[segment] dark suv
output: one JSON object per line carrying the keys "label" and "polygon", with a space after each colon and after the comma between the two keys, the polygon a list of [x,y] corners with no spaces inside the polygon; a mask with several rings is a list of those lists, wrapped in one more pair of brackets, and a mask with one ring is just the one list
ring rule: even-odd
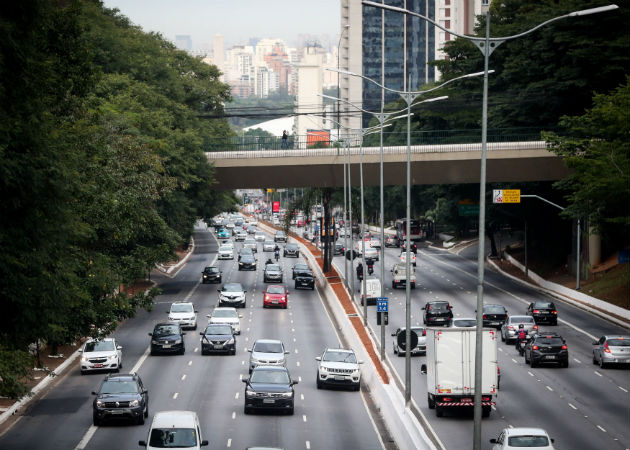
{"label": "dark suv", "polygon": [[302,288],[309,288],[314,291],[315,281],[312,271],[309,269],[299,269],[294,271],[294,285],[295,289]]}
{"label": "dark suv", "polygon": [[552,325],[557,325],[557,311],[554,303],[550,301],[544,300],[538,300],[529,304],[526,314],[532,316],[537,324],[540,323],[548,323]]}
{"label": "dark suv", "polygon": [[144,420],[149,414],[148,402],[149,402],[148,392],[144,387],[139,375],[135,374],[110,374],[105,378],[101,384],[98,392],[92,392],[96,397],[93,402],[93,425],[100,426],[104,419],[113,418],[125,418],[130,419],[140,425],[144,424]]}
{"label": "dark suv", "polygon": [[299,249],[296,243],[287,243],[284,248],[283,252],[283,256],[286,257],[295,257],[295,258],[299,257]]}
{"label": "dark suv", "polygon": [[553,333],[541,333],[533,336],[527,343],[525,347],[525,363],[530,365],[532,368],[544,363],[556,363],[565,368],[569,366],[569,361],[568,348],[565,341],[560,335]]}
{"label": "dark suv", "polygon": [[183,337],[185,334],[182,329],[180,324],[171,322],[161,323],[156,324],[152,333],[148,333],[151,338],[150,354],[154,355],[158,353],[174,353],[185,354],[185,346]]}
{"label": "dark suv", "polygon": [[426,303],[422,309],[424,310],[424,324],[430,326],[450,326],[453,318],[452,307],[448,301],[432,301]]}
{"label": "dark suv", "polygon": [[483,327],[490,327],[500,329],[505,322],[508,316],[506,308],[504,306],[495,304],[487,304],[483,306],[482,315]]}
{"label": "dark suv", "polygon": [[222,279],[222,273],[220,269],[215,266],[208,266],[203,269],[202,275],[202,284],[211,283],[221,283]]}

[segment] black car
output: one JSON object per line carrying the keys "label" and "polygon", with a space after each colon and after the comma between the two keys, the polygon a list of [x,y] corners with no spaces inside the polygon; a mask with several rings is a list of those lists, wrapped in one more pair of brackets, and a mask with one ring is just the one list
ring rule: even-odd
{"label": "black car", "polygon": [[240,257],[238,264],[238,269],[239,271],[244,270],[256,270],[256,260],[254,256],[246,254],[242,254]]}
{"label": "black car", "polygon": [[294,285],[295,289],[302,288],[309,288],[314,291],[315,281],[314,276],[310,269],[301,269],[294,272]]}
{"label": "black car", "polygon": [[292,279],[295,279],[298,272],[304,270],[311,271],[310,267],[306,264],[302,263],[298,263],[293,266],[292,271]]}
{"label": "black car", "polygon": [[238,261],[240,261],[243,256],[250,256],[254,257],[254,251],[252,248],[244,247],[238,250]]}
{"label": "black car", "polygon": [[335,243],[334,250],[334,255],[344,255],[345,253],[345,249],[343,244],[341,243]]}
{"label": "black car", "polygon": [[482,315],[483,327],[489,327],[493,328],[500,329],[507,319],[508,314],[506,309],[504,306],[495,304],[487,304],[483,306]]}
{"label": "black car", "polygon": [[183,337],[186,333],[182,331],[181,325],[177,323],[168,322],[166,323],[160,323],[156,324],[152,333],[148,333],[151,337],[151,343],[150,352],[152,356],[158,353],[174,353],[185,354],[185,346]]}
{"label": "black car", "polygon": [[278,264],[266,264],[263,276],[264,283],[271,282],[277,282],[282,283],[283,279],[283,274],[281,266]]}
{"label": "black car", "polygon": [[294,414],[294,398],[295,394],[293,386],[299,382],[296,380],[292,380],[288,371],[285,367],[279,366],[258,366],[253,369],[249,378],[245,378],[242,380],[246,385],[244,399],[244,413],[248,414],[255,409],[279,410],[290,415]]}
{"label": "black car", "polygon": [[222,279],[222,273],[220,269],[215,266],[208,266],[203,269],[202,275],[202,284],[211,283],[221,283]]}
{"label": "black car", "polygon": [[283,252],[283,256],[286,257],[295,257],[295,258],[299,257],[299,249],[296,243],[287,243],[284,248]]}
{"label": "black car", "polygon": [[532,316],[537,324],[540,323],[548,323],[552,325],[557,325],[557,310],[554,303],[550,301],[544,300],[538,300],[529,304],[526,314]]}
{"label": "black car", "polygon": [[282,231],[277,231],[274,236],[274,241],[277,242],[287,242],[287,238],[286,234]]}
{"label": "black car", "polygon": [[99,388],[98,392],[93,391],[92,394],[96,396],[93,402],[93,424],[98,427],[106,419],[113,418],[117,419],[121,418],[130,419],[140,425],[144,424],[144,419],[149,415],[149,399],[148,392],[144,387],[139,375],[135,374],[110,374],[104,379]]}
{"label": "black car", "polygon": [[231,325],[227,324],[213,323],[215,324],[208,324],[204,332],[200,332],[201,338],[201,354],[204,355],[211,353],[218,352],[234,355],[236,354],[236,338]]}
{"label": "black car", "polygon": [[568,367],[569,361],[568,348],[565,341],[560,335],[553,333],[541,333],[533,336],[525,345],[525,363],[530,365],[533,368],[540,364],[549,363],[559,364],[562,367]]}
{"label": "black car", "polygon": [[424,310],[424,324],[430,326],[450,326],[453,318],[452,307],[448,301],[431,301],[426,303],[422,309]]}
{"label": "black car", "polygon": [[[417,254],[417,245],[414,241],[410,241],[410,251]],[[401,252],[402,251],[406,251],[406,239],[404,239],[400,241]]]}

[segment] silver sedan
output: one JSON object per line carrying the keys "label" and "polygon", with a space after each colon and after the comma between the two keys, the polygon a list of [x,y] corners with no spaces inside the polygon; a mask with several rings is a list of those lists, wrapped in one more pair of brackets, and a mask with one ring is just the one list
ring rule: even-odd
{"label": "silver sedan", "polygon": [[603,336],[598,340],[593,342],[593,364],[599,364],[602,369],[607,365],[618,364],[625,364],[630,363],[630,336],[626,335],[612,335],[608,336]]}

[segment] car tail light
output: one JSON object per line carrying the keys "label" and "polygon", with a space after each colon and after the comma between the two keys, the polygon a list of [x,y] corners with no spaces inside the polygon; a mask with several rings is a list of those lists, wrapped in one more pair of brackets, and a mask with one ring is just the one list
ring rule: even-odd
{"label": "car tail light", "polygon": [[553,309],[552,314],[556,314],[557,316],[557,310],[554,310]]}
{"label": "car tail light", "polygon": [[484,315],[483,314],[482,319],[487,319],[487,317],[488,316]]}
{"label": "car tail light", "polygon": [[449,397],[446,397],[442,398],[442,401],[447,402],[452,402],[453,400],[453,399]]}
{"label": "car tail light", "polygon": [[537,345],[533,345],[532,348],[534,350],[538,350],[541,348]]}
{"label": "car tail light", "polygon": [[533,328],[533,330],[538,330],[538,325],[534,325]]}
{"label": "car tail light", "polygon": [[514,330],[514,326],[510,325],[508,327],[509,330]]}
{"label": "car tail light", "polygon": [[562,345],[561,349],[563,350],[567,350],[568,349],[567,345]]}
{"label": "car tail light", "polygon": [[611,353],[611,351],[609,347],[608,343],[607,341],[604,345],[604,352],[609,353]]}
{"label": "car tail light", "polygon": [[491,397],[489,397],[485,396],[487,397],[482,397],[482,401],[486,401],[486,402],[491,400]]}
{"label": "car tail light", "polygon": [[423,330],[422,336],[426,336],[426,330]]}

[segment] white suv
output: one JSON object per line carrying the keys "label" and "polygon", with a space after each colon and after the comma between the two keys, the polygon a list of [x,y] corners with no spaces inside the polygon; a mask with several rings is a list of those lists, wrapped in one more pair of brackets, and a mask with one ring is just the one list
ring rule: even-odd
{"label": "white suv", "polygon": [[80,365],[81,375],[93,370],[113,370],[118,371],[122,366],[122,347],[118,345],[114,338],[106,338],[102,339],[92,339],[88,340],[80,351],[82,354]]}
{"label": "white suv", "polygon": [[334,385],[349,386],[355,390],[360,390],[361,376],[360,364],[364,362],[357,359],[354,351],[350,349],[332,348],[328,348],[323,352],[322,356],[315,358],[318,362],[317,377],[316,383],[319,390],[326,385]]}
{"label": "white suv", "polygon": [[168,314],[168,320],[180,324],[182,328],[191,328],[195,330],[197,329],[197,313],[192,302],[187,302],[179,301],[173,303]]}
{"label": "white suv", "polygon": [[196,412],[192,411],[172,410],[174,411],[163,411],[155,413],[148,436],[147,441],[138,441],[139,445],[147,449],[159,449],[169,447],[200,449],[200,447],[207,446],[209,441],[202,439],[199,421]]}

